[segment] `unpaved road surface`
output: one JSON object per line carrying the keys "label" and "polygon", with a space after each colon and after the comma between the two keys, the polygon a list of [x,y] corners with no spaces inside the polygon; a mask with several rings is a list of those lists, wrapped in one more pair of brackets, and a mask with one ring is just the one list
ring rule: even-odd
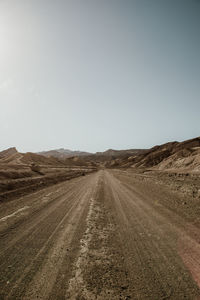
{"label": "unpaved road surface", "polygon": [[200,299],[200,233],[198,220],[194,219],[191,210],[178,209],[182,200],[168,189],[148,181],[143,182],[136,176],[132,176],[129,172],[102,170],[96,173],[55,185],[21,198],[0,205],[0,299],[75,299],[79,300],[96,299],[146,299],[151,300],[178,299]]}

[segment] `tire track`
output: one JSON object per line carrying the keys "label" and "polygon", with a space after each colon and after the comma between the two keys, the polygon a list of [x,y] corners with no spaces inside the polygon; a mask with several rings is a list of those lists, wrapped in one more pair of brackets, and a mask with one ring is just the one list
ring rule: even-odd
{"label": "tire track", "polygon": [[[22,299],[27,287],[31,282],[45,261],[49,262],[47,258],[49,251],[54,257],[55,268],[60,266],[61,259],[56,260],[57,256],[56,251],[64,253],[63,246],[69,233],[69,238],[72,232],[68,229],[73,227],[76,231],[76,223],[74,218],[81,216],[84,209],[87,205],[88,201],[87,196],[92,185],[93,177],[88,178],[84,178],[78,186],[77,185],[68,193],[62,191],[62,195],[55,199],[53,199],[51,203],[38,212],[33,213],[33,220],[25,219],[26,231],[24,235],[23,228],[23,224],[16,228],[17,238],[14,234],[14,241],[10,235],[10,245],[3,251],[0,263],[0,285],[1,289],[0,296],[6,299],[18,298]],[[51,277],[50,274],[47,274],[46,278]],[[6,236],[4,236],[5,241],[6,243]],[[52,285],[54,281],[51,279]]]}
{"label": "tire track", "polygon": [[200,295],[199,290],[192,279],[190,274],[185,267],[178,252],[177,243],[180,233],[175,227],[170,224],[172,220],[169,218],[167,219],[157,213],[154,208],[149,207],[144,200],[132,191],[128,189],[109,173],[106,173],[107,181],[107,192],[113,200],[113,208],[115,207],[117,221],[120,224],[119,229],[121,232],[122,240],[126,245],[125,253],[127,258],[126,262],[129,266],[130,274],[133,283],[132,292],[134,299],[184,299],[186,294],[188,299],[193,299]]}

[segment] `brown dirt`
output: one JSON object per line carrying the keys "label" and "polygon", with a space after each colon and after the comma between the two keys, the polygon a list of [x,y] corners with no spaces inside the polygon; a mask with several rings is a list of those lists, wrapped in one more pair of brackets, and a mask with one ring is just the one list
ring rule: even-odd
{"label": "brown dirt", "polygon": [[140,299],[157,300],[172,299],[176,300],[187,299],[200,299],[200,265],[199,226],[196,220],[197,216],[193,209],[194,202],[191,202],[191,208],[182,205],[182,194],[171,191],[168,185],[157,184],[157,179],[152,176],[143,180],[141,176],[130,171],[111,170],[103,170],[83,177],[77,178],[49,187],[13,201],[0,204],[0,299],[79,299],[83,300],[90,299]]}
{"label": "brown dirt", "polygon": [[88,168],[77,168],[55,167],[50,167],[46,166],[40,167],[38,172],[34,172],[30,167],[26,166],[10,166],[0,164],[0,202],[4,202],[12,200],[17,197],[21,197],[32,192],[46,187],[61,182],[87,174],[92,172],[95,170]]}

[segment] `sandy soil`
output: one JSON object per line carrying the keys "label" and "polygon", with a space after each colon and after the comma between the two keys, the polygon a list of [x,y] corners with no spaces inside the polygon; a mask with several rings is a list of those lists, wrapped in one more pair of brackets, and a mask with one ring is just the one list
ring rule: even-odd
{"label": "sandy soil", "polygon": [[124,172],[119,170],[101,170],[101,171],[54,185],[20,198],[0,204],[0,299],[90,299],[146,299],[151,300],[178,299],[200,299],[200,266],[199,223],[193,206],[188,210],[186,205],[182,204],[182,195],[172,192],[168,186],[160,185],[153,177],[143,181],[140,176],[128,171]]}
{"label": "sandy soil", "polygon": [[49,166],[39,167],[41,171],[37,172],[31,171],[30,166],[8,166],[4,164],[0,164],[0,202],[6,202],[16,198],[22,196],[26,195],[38,190],[46,187],[52,185],[84,175],[95,171],[94,169],[86,168],[80,168],[48,167]]}

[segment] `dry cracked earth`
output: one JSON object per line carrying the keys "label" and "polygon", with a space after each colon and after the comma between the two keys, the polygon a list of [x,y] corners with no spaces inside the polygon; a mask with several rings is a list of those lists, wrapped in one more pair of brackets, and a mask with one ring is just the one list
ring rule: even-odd
{"label": "dry cracked earth", "polygon": [[11,201],[0,204],[0,299],[75,299],[79,300],[128,299],[157,300],[172,299],[176,300],[187,299],[200,299],[200,222],[195,204],[189,210],[182,202],[181,194],[175,193],[167,186],[159,184],[152,178],[143,180],[138,175],[118,170],[101,170],[96,173],[66,181]]}

